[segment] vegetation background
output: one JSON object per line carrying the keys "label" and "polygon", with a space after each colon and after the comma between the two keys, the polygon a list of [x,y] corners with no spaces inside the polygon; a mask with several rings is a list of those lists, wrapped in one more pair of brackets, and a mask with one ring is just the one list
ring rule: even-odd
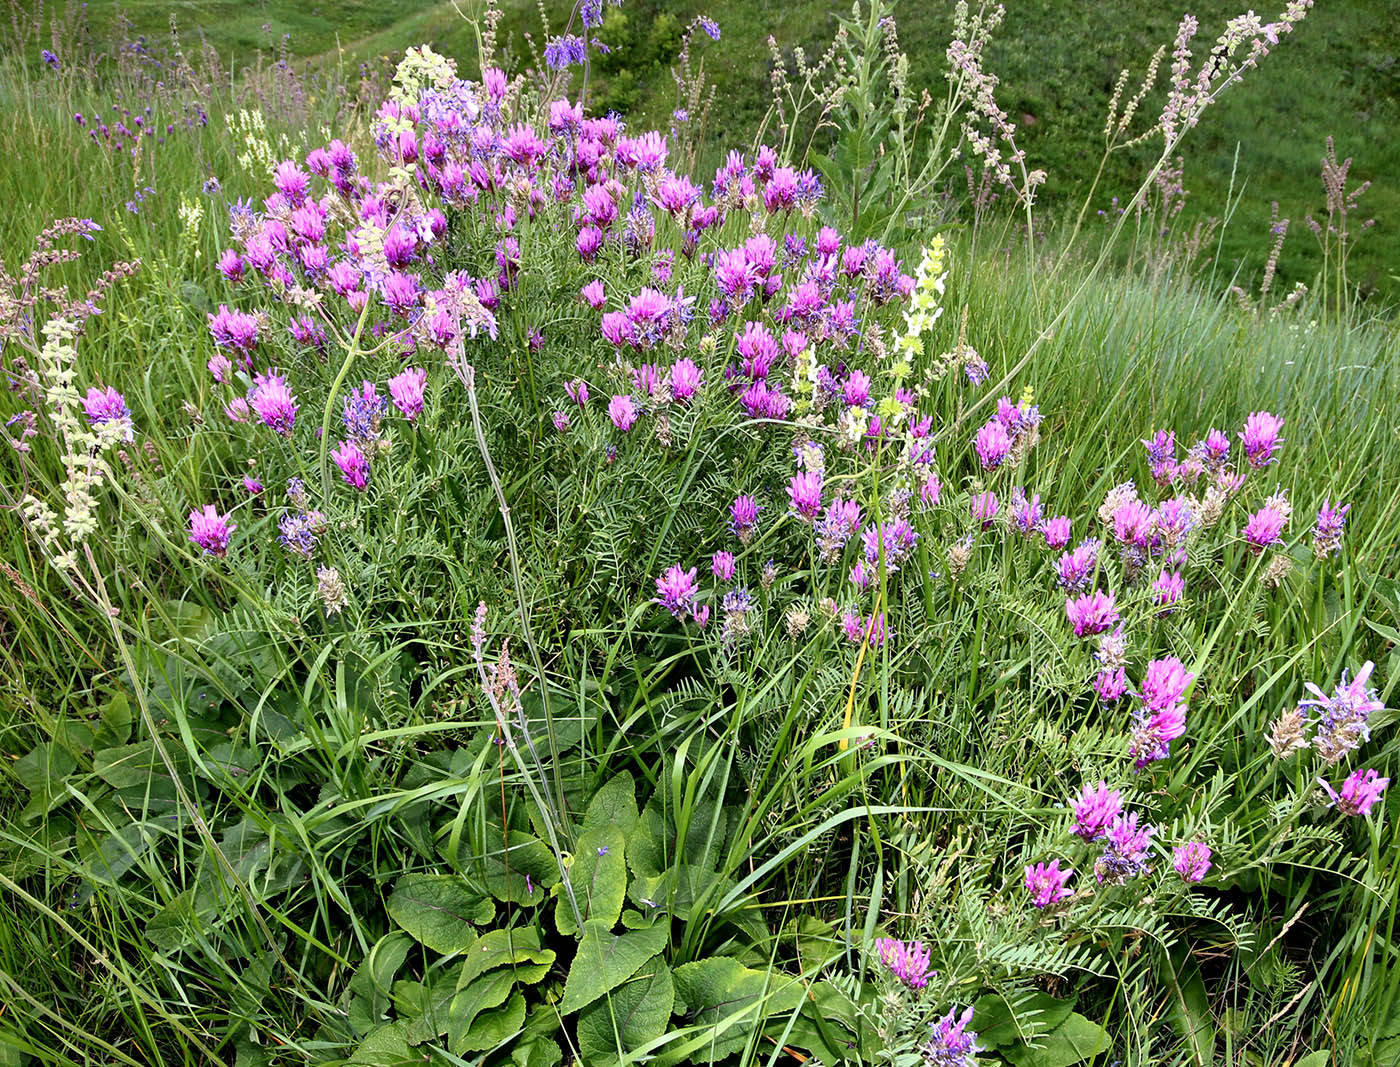
{"label": "vegetation background", "polygon": [[[1308,15],[1307,28],[1270,59],[1270,75],[1238,86],[1202,120],[1184,169],[1183,229],[1213,218],[1226,222],[1211,243],[1221,274],[1258,278],[1268,254],[1273,202],[1292,228],[1279,265],[1280,289],[1313,281],[1323,259],[1304,217],[1326,215],[1318,170],[1330,135],[1340,160],[1351,156],[1354,181],[1378,181],[1361,201],[1360,214],[1376,221],[1351,258],[1351,278],[1373,305],[1387,306],[1400,297],[1400,272],[1394,250],[1400,238],[1400,185],[1380,179],[1400,171],[1400,6],[1388,0],[1324,0]],[[1140,67],[1158,45],[1171,40],[1180,16],[1188,11],[1210,27],[1236,13],[1230,0],[1162,4],[1151,0],[1027,0],[1011,4],[988,53],[988,66],[1002,78],[999,101],[1017,125],[1030,162],[1050,175],[1040,194],[1053,221],[1056,207],[1079,207],[1103,153],[1101,121],[1119,70]],[[599,37],[614,50],[594,63],[593,107],[617,109],[638,126],[664,129],[677,102],[671,68],[684,28],[697,13],[715,17],[724,35],[724,47],[700,58],[722,104],[709,115],[711,156],[700,159],[702,173],[717,165],[718,146],[750,141],[770,106],[771,34],[788,60],[798,46],[815,58],[829,45],[845,7],[837,0],[788,0],[780,4],[686,0],[631,0],[621,9],[610,9]],[[321,64],[387,63],[420,42],[472,65],[476,42],[461,14],[480,6],[471,0],[351,0],[302,3],[285,0],[138,0],[125,4],[93,0],[86,5],[94,26],[106,35],[120,16],[154,41],[169,33],[172,22],[186,34],[206,37],[234,67],[278,55]],[[903,3],[897,12],[901,44],[910,58],[910,84],[939,93],[952,13],[952,2]],[[540,13],[561,30],[573,6],[566,0],[506,0],[500,38],[507,52],[523,58],[542,45]],[[1114,157],[1093,208],[1110,214],[1147,157],[1145,150]],[[45,0],[10,0],[31,26],[63,8]],[[31,63],[43,41],[17,31],[7,44],[27,43]]]}
{"label": "vegetation background", "polygon": [[[117,57],[118,76],[89,80],[41,60],[56,32],[74,55],[69,8],[17,4],[0,86],[0,254],[13,274],[52,217],[93,217],[104,229],[53,274],[83,286],[118,258],[141,258],[140,274],[114,287],[81,342],[82,375],[121,390],[143,437],[122,459],[125,494],[93,551],[111,577],[112,615],[71,594],[9,510],[0,526],[0,900],[0,1063],[290,1064],[377,1060],[365,1031],[431,1042],[423,1027],[463,973],[460,950],[496,922],[547,940],[489,1022],[503,1035],[528,994],[532,1021],[515,1062],[544,1063],[592,1027],[595,1053],[614,1036],[599,1010],[545,1032],[579,947],[557,910],[494,869],[462,930],[426,922],[413,893],[445,881],[464,841],[485,856],[509,833],[537,845],[535,876],[551,877],[542,815],[504,760],[466,653],[476,603],[491,603],[493,646],[528,618],[549,658],[538,677],[566,710],[563,773],[601,795],[629,775],[674,869],[616,872],[633,908],[676,871],[708,887],[661,954],[674,969],[742,958],[746,996],[816,959],[866,983],[857,1033],[891,1022],[858,946],[878,929],[931,942],[940,976],[924,1007],[980,1000],[978,1026],[1002,1017],[995,1056],[1024,1067],[1079,1063],[1386,1066],[1400,1058],[1400,789],[1361,819],[1317,805],[1311,754],[1275,761],[1263,737],[1276,713],[1371,658],[1383,703],[1363,764],[1396,776],[1400,637],[1400,362],[1394,325],[1396,192],[1397,13],[1388,3],[1324,3],[1187,141],[1187,204],[1172,249],[1205,217],[1231,218],[1191,268],[1168,255],[1151,271],[1090,271],[1098,233],[1058,261],[1056,212],[1087,190],[1114,69],[1140,65],[1174,33],[1178,12],[1139,4],[1014,4],[987,58],[1045,186],[1049,239],[1025,257],[1014,217],[952,227],[942,347],[966,321],[966,340],[1045,413],[1029,473],[1081,532],[1108,488],[1129,477],[1149,485],[1142,439],[1167,426],[1186,440],[1263,408],[1287,414],[1283,460],[1249,482],[1256,496],[1280,486],[1297,505],[1281,585],[1269,588],[1230,523],[1192,566],[1191,610],[1140,627],[1138,658],[1171,652],[1206,671],[1181,759],[1133,776],[1124,731],[1088,697],[1089,645],[1072,642],[1040,547],[997,531],[982,543],[966,577],[945,576],[903,596],[895,639],[867,660],[854,737],[840,730],[855,654],[830,625],[792,636],[777,608],[818,571],[783,511],[790,450],[750,425],[705,437],[687,453],[617,436],[596,402],[565,436],[548,428],[564,382],[612,357],[574,294],[588,275],[571,244],[531,230],[526,298],[504,303],[503,342],[482,355],[487,432],[521,528],[519,588],[459,383],[435,380],[424,423],[432,449],[399,448],[401,481],[370,499],[335,483],[324,555],[347,575],[354,608],[325,619],[309,568],[275,547],[277,503],[239,495],[250,459],[279,487],[301,454],[253,447],[223,420],[208,373],[210,310],[259,298],[216,274],[229,200],[267,195],[267,166],[240,162],[245,108],[288,157],[339,134],[367,146],[371,113],[404,46],[430,41],[472,74],[476,43],[453,4],[280,2],[173,7],[183,45],[205,38],[235,70],[216,85],[157,90],[172,4],[132,4],[121,11],[148,40]],[[1019,863],[1064,847],[1066,793],[1097,770],[1127,778],[1168,844],[1198,832],[1218,845],[1210,882],[1183,889],[1163,856],[1154,906],[1122,896],[1044,922],[1026,903]],[[646,601],[665,562],[692,563],[723,543],[727,501],[758,486],[776,523],[739,563],[751,588],[769,552],[785,567],[751,650],[725,658]],[[1237,265],[1251,286],[1268,256],[1271,199],[1293,221],[1281,277],[1311,283],[1321,261],[1301,216],[1324,206],[1317,164],[1330,133],[1358,179],[1379,178],[1361,204],[1377,220],[1350,262],[1362,305],[1330,317],[1312,298],[1278,318],[1244,314],[1226,292]],[[768,107],[769,35],[818,54],[837,26],[825,5],[799,1],[712,9],[725,38],[697,53],[716,89],[698,180],[727,148],[752,145]],[[664,130],[677,101],[670,65],[695,5],[632,3],[608,15],[592,102]],[[967,499],[985,476],[968,454],[965,388],[949,379],[935,397],[947,497],[925,541],[942,554],[969,526]],[[748,1065],[780,1063],[782,1041],[819,1041],[818,1025],[781,999],[723,1055]],[[898,10],[913,86],[937,81],[950,26],[946,5]],[[92,141],[97,117],[147,105],[174,131],[136,160]],[[238,509],[238,549],[222,568],[183,542],[188,509],[209,499]],[[249,896],[234,900],[206,841],[178,822],[177,781],[197,796]],[[683,1063],[718,1005],[650,1021],[646,1037]],[[1314,560],[1305,533],[1322,498],[1351,502],[1342,552]],[[501,41],[522,65],[543,39],[534,4],[509,4]],[[31,464],[4,450],[6,489],[28,476],[52,496],[63,470],[47,440]],[[334,359],[295,364],[307,410],[335,412]],[[1142,166],[1123,156],[1098,198],[1106,214]],[[92,2],[93,49],[108,49],[117,7]],[[644,265],[619,261],[607,279],[613,295],[646,282]],[[1199,8],[1207,40],[1231,8]],[[134,680],[145,685],[157,730],[141,719]],[[549,342],[534,356],[525,338],[541,319]],[[148,733],[177,755],[162,774]],[[382,381],[393,358],[363,369]]]}

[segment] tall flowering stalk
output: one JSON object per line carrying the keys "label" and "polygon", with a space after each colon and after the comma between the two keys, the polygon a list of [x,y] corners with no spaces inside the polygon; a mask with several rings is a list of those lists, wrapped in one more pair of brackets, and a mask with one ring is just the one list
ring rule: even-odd
{"label": "tall flowering stalk", "polygon": [[[112,470],[102,455],[127,437],[131,417],[118,418],[111,398],[103,396],[98,406],[100,417],[94,418],[75,386],[77,325],[68,318],[53,318],[43,325],[44,342],[38,353],[38,372],[48,415],[61,445],[64,477],[59,486],[63,501],[58,508],[30,493],[22,499],[21,509],[53,565],[62,571],[76,568],[78,549],[98,530],[97,493]],[[123,412],[126,408],[119,395],[115,398]]]}

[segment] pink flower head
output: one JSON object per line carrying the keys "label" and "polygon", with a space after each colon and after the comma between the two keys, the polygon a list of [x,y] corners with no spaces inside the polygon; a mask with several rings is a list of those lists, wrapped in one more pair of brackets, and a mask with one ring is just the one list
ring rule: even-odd
{"label": "pink flower head", "polygon": [[711,570],[713,576],[722,582],[728,582],[733,576],[735,568],[735,560],[732,553],[725,551],[720,551],[713,554]]}
{"label": "pink flower head", "polygon": [[216,353],[207,361],[207,368],[216,383],[223,384],[229,381],[233,368],[231,360],[225,355],[221,353]]}
{"label": "pink flower head", "polygon": [[1075,635],[1081,637],[1103,632],[1109,629],[1120,620],[1120,614],[1116,609],[1115,594],[1096,591],[1073,599],[1067,598],[1065,609],[1068,620],[1073,626]]}
{"label": "pink flower head", "polygon": [[1119,814],[1107,828],[1104,852],[1094,866],[1098,881],[1119,884],[1148,870],[1148,853],[1151,838],[1158,830],[1150,824],[1139,826],[1139,815],[1134,812],[1130,814]]}
{"label": "pink flower head", "polygon": [[985,492],[973,497],[970,505],[971,517],[984,529],[990,528],[999,509],[999,501],[993,492]]}
{"label": "pink flower head", "polygon": [[732,503],[730,509],[730,528],[743,542],[747,542],[758,522],[759,511],[763,509],[752,496],[739,496]]}
{"label": "pink flower head", "polygon": [[925,1064],[935,1067],[972,1067],[976,1062],[976,1054],[986,1049],[976,1044],[978,1033],[966,1030],[974,1015],[974,1008],[970,1005],[958,1016],[955,1007],[937,1022],[931,1025],[931,1035],[929,1040],[919,1047]]}
{"label": "pink flower head", "polygon": [[423,411],[424,397],[427,372],[423,368],[409,367],[388,381],[388,388],[394,404],[411,423]]}
{"label": "pink flower head", "polygon": [[248,398],[248,405],[266,425],[280,435],[290,437],[298,409],[297,398],[291,394],[285,379],[281,375],[270,373],[254,377],[254,386]]}
{"label": "pink flower head", "polygon": [[220,558],[225,557],[229,546],[232,531],[237,528],[237,524],[230,522],[230,515],[219,515],[214,505],[208,504],[200,511],[193,510],[189,513],[190,533],[189,540],[198,545],[208,554]]}
{"label": "pink flower head", "polygon": [[1332,805],[1347,815],[1367,815],[1380,798],[1389,782],[1388,778],[1381,778],[1375,769],[1357,770],[1348,776],[1339,792],[1333,790],[1329,784],[1319,778],[1319,783],[1332,799]]}
{"label": "pink flower head", "polygon": [[1275,450],[1280,442],[1279,433],[1282,428],[1284,420],[1266,411],[1260,411],[1249,414],[1244,429],[1238,436],[1242,442],[1250,466],[1259,469],[1273,463]]}
{"label": "pink flower head", "polygon": [[927,508],[937,507],[941,494],[941,483],[936,473],[930,472],[920,487],[920,503]]}
{"label": "pink flower head", "polygon": [[1094,691],[1104,703],[1112,703],[1122,698],[1127,689],[1128,684],[1125,669],[1120,667],[1115,670],[1104,669],[1097,675],[1093,684]]}
{"label": "pink flower head", "polygon": [[1166,710],[1180,703],[1186,691],[1195,679],[1195,675],[1187,672],[1180,660],[1174,657],[1149,661],[1139,696],[1145,707],[1153,711]]}
{"label": "pink flower head", "polygon": [[703,372],[690,358],[681,358],[672,365],[670,375],[672,394],[677,402],[686,403],[694,397],[703,382]]}
{"label": "pink flower head", "polygon": [[1011,439],[1000,419],[992,418],[978,432],[974,440],[974,446],[984,469],[994,469],[1000,466],[1011,449]]}
{"label": "pink flower head", "polygon": [[1317,514],[1314,530],[1313,548],[1317,558],[1324,559],[1336,552],[1339,547],[1345,526],[1345,519],[1351,505],[1333,506],[1329,499],[1325,499]]}
{"label": "pink flower head", "polygon": [[927,986],[931,955],[922,941],[901,941],[889,938],[878,938],[875,945],[881,961],[894,977],[911,990],[920,990]]}
{"label": "pink flower head", "polygon": [[1212,850],[1203,842],[1192,841],[1178,846],[1173,850],[1173,867],[1185,883],[1200,883],[1211,867]]}
{"label": "pink flower head", "polygon": [[1072,868],[1061,870],[1057,859],[1047,864],[1028,865],[1024,868],[1026,889],[1031,893],[1033,906],[1040,910],[1073,895],[1065,886],[1074,873]]}
{"label": "pink flower head", "polygon": [[663,576],[656,579],[657,597],[652,601],[667,609],[674,617],[682,619],[694,612],[696,605],[695,600],[698,589],[696,581],[697,568],[692,568],[685,572],[679,565],[670,566]]}
{"label": "pink flower head", "polygon": [[638,412],[635,404],[630,395],[614,395],[609,404],[609,416],[615,426],[622,432],[628,432],[635,424],[638,417]]}
{"label": "pink flower head", "polygon": [[84,410],[91,425],[98,426],[111,422],[129,425],[131,420],[131,414],[122,394],[111,386],[100,389],[90,387],[83,401]]}
{"label": "pink flower head", "polygon": [[1042,532],[1047,547],[1058,550],[1068,544],[1072,534],[1072,527],[1071,520],[1065,516],[1057,516],[1044,521]]}
{"label": "pink flower head", "polygon": [[358,490],[364,490],[367,486],[369,475],[369,460],[355,442],[341,441],[338,448],[330,454],[347,484]]}
{"label": "pink flower head", "polygon": [[1267,504],[1250,516],[1242,532],[1247,546],[1252,553],[1259,554],[1266,546],[1282,543],[1282,534],[1287,522],[1287,517],[1278,509]]}
{"label": "pink flower head", "polygon": [[816,518],[821,509],[822,501],[823,478],[819,472],[800,472],[792,477],[788,490],[791,499],[793,512],[801,518],[810,521]]}
{"label": "pink flower head", "polygon": [[210,332],[216,345],[233,349],[246,355],[258,344],[259,331],[257,319],[253,315],[231,309],[221,304],[217,312],[208,314]]}
{"label": "pink flower head", "polygon": [[1072,832],[1087,841],[1092,841],[1104,835],[1123,810],[1122,795],[1118,790],[1110,789],[1102,779],[1094,788],[1085,784],[1071,806],[1076,822]]}
{"label": "pink flower head", "polygon": [[1186,727],[1185,705],[1175,704],[1150,714],[1145,710],[1140,712],[1137,725],[1133,733],[1129,754],[1135,758],[1135,765],[1139,770],[1152,762],[1170,757],[1170,742],[1184,735]]}
{"label": "pink flower head", "polygon": [[1113,511],[1112,518],[1115,539],[1121,544],[1148,545],[1152,535],[1155,515],[1149,506],[1137,498],[1133,498],[1122,503]]}
{"label": "pink flower head", "polygon": [[857,369],[850,372],[843,387],[843,399],[848,406],[857,407],[864,406],[869,402],[871,394],[871,379],[869,375]]}
{"label": "pink flower head", "polygon": [[596,279],[582,287],[580,294],[581,299],[594,309],[601,309],[604,305],[605,299],[603,282]]}
{"label": "pink flower head", "polygon": [[1153,586],[1154,600],[1164,608],[1169,608],[1180,600],[1184,591],[1184,579],[1180,571],[1170,572],[1164,569],[1159,576]]}
{"label": "pink flower head", "polygon": [[589,390],[585,381],[581,379],[575,379],[565,383],[564,388],[570,400],[580,407],[585,406],[589,398]]}
{"label": "pink flower head", "polygon": [[556,430],[561,433],[567,432],[571,424],[571,419],[568,411],[556,409],[552,415],[552,423]]}

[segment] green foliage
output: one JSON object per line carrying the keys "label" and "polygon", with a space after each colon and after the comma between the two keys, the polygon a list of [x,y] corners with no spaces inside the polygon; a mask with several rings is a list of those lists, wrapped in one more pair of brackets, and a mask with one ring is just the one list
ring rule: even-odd
{"label": "green foliage", "polygon": [[[1188,734],[1168,764],[1142,771],[1142,809],[1163,828],[1149,879],[1095,889],[1092,848],[1069,838],[1063,805],[1078,786],[1125,767],[1125,715],[1091,699],[1092,649],[1069,642],[1044,553],[1026,539],[982,537],[956,577],[949,564],[971,495],[992,483],[963,456],[984,402],[949,376],[926,380],[946,501],[921,526],[921,553],[885,593],[895,638],[859,659],[822,601],[846,597],[846,570],[813,559],[808,528],[783,512],[793,436],[701,405],[674,414],[670,441],[618,437],[595,409],[562,435],[544,428],[567,378],[625,379],[576,298],[586,274],[554,229],[522,229],[524,271],[497,343],[476,348],[483,448],[460,384],[437,366],[422,422],[395,431],[383,496],[336,498],[323,550],[347,583],[349,606],[328,619],[311,568],[272,556],[285,478],[319,478],[291,445],[254,453],[222,422],[207,378],[207,313],[232,297],[211,267],[224,242],[221,200],[193,227],[178,212],[212,172],[230,199],[266,195],[264,169],[239,162],[230,124],[254,100],[289,146],[323,123],[364,145],[371,121],[343,81],[281,113],[250,85],[200,96],[211,123],[170,142],[148,171],[92,150],[70,112],[111,108],[110,86],[76,80],[42,92],[17,63],[0,74],[14,120],[1,135],[9,268],[59,207],[102,219],[84,262],[54,266],[79,292],[116,257],[140,257],[143,273],[113,289],[80,342],[80,380],[121,388],[140,428],[91,550],[106,605],[50,568],[11,509],[0,527],[0,726],[4,729],[0,1062],[601,1064],[912,1062],[932,1020],[968,1004],[988,1061],[1043,1067],[1100,1061],[1261,1064],[1391,1061],[1399,1041],[1393,803],[1349,821],[1315,803],[1316,756],[1273,759],[1264,737],[1278,713],[1370,658],[1387,705],[1400,681],[1400,456],[1394,432],[1400,375],[1394,331],[1382,323],[1258,321],[1177,274],[1146,278],[1096,267],[1077,246],[1056,263],[953,233],[944,316],[925,356],[966,343],[1040,405],[1042,441],[1016,473],[1077,525],[1126,477],[1147,483],[1140,438],[1165,425],[1190,434],[1264,407],[1288,413],[1286,459],[1268,472],[1304,511],[1325,496],[1353,503],[1342,553],[1319,561],[1291,536],[1292,573],[1275,589],[1236,539],[1193,546],[1191,603],[1159,619],[1137,589],[1134,659],[1174,653],[1199,673]],[[848,55],[872,66],[820,153],[831,221],[891,242],[912,270],[932,214],[909,221],[876,35]],[[641,3],[609,12],[591,100],[646,116],[686,22]],[[757,601],[748,639],[730,644],[679,626],[648,600],[665,565],[699,560],[732,547]],[[248,553],[213,564],[183,543],[187,510],[208,498],[235,509]],[[1025,903],[1022,866],[1053,854],[1076,864],[1082,897],[1042,914]],[[919,996],[893,982],[871,947],[883,935],[924,939],[935,974]],[[5,446],[2,484],[57,494],[62,474],[54,441],[41,437],[29,459]],[[755,129],[754,71],[736,62],[717,118],[724,134]],[[1198,835],[1217,850],[1209,881],[1189,890],[1171,875],[1169,844]],[[339,402],[318,356],[286,352],[312,418]],[[725,508],[742,491],[769,502],[759,539],[738,547],[723,529]],[[443,250],[444,264],[491,274],[493,233],[482,227]],[[797,3],[761,14],[816,44],[834,23]],[[615,299],[650,281],[650,263],[623,255],[601,265]],[[848,489],[882,508],[889,488],[879,458],[851,463]],[[1366,765],[1395,767],[1395,711],[1373,715]],[[483,671],[510,663],[521,692],[505,730]],[[1086,90],[1073,64],[1024,106],[1048,113]],[[908,11],[903,43],[917,59],[938,14]],[[519,548],[513,552],[482,451],[494,456]],[[397,355],[358,356],[352,374],[382,382]],[[346,27],[369,35],[407,10],[390,4]],[[491,608],[481,664],[471,635],[479,602]],[[121,205],[148,179],[156,190],[132,217]],[[267,498],[238,496],[249,469],[269,487]],[[734,10],[740,54],[756,12]],[[712,381],[732,356],[716,329]],[[1020,72],[1005,81],[1016,101],[1038,75]],[[1082,46],[1078,23],[1047,47]],[[1122,588],[1121,561],[1105,559],[1103,577]]]}

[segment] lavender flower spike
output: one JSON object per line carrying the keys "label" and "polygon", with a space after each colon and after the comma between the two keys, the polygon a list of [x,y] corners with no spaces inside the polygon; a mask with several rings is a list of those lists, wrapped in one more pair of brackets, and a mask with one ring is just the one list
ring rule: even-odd
{"label": "lavender flower spike", "polygon": [[912,990],[919,990],[927,987],[930,962],[930,954],[922,941],[912,941],[906,942],[889,938],[879,938],[875,943],[880,959],[896,979]]}
{"label": "lavender flower spike", "polygon": [[1053,860],[1048,865],[1043,863],[1025,866],[1025,881],[1027,890],[1031,893],[1033,906],[1040,910],[1073,895],[1065,886],[1074,873],[1073,868],[1059,869],[1059,860]]}

